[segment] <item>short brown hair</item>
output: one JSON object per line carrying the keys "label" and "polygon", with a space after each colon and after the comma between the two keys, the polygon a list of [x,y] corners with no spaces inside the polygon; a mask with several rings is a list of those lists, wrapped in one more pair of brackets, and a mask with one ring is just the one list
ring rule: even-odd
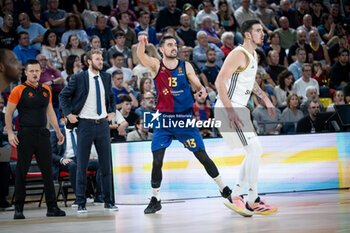
{"label": "short brown hair", "polygon": [[89,51],[86,53],[86,60],[92,60],[93,53],[94,54],[101,54],[102,56],[102,51],[97,49],[93,49]]}
{"label": "short brown hair", "polygon": [[292,97],[295,96],[296,96],[298,100],[298,95],[294,93],[290,93],[292,94],[289,94],[286,101],[288,109],[289,107],[290,109],[290,102]]}

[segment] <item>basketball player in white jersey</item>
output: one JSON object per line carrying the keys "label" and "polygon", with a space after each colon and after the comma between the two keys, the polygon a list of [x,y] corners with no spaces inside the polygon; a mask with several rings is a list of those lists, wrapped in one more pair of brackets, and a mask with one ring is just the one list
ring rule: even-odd
{"label": "basketball player in white jersey", "polygon": [[[231,209],[244,216],[251,216],[254,214],[268,215],[277,212],[277,208],[268,205],[258,197],[257,187],[259,164],[263,150],[250,118],[250,111],[246,106],[252,92],[261,98],[265,102],[269,115],[273,119],[275,114],[274,107],[268,97],[255,81],[258,64],[257,63],[257,55],[255,51],[258,45],[262,45],[264,37],[263,29],[258,20],[247,20],[242,25],[241,30],[244,37],[244,43],[233,50],[226,59],[217,77],[215,85],[218,91],[218,98],[215,108],[215,115],[216,119],[221,121],[222,126],[220,131],[226,143],[234,148],[243,147],[247,154],[240,168],[239,176],[231,196],[226,199],[224,204]],[[248,194],[247,201],[245,204],[242,195],[246,184],[248,187]]]}

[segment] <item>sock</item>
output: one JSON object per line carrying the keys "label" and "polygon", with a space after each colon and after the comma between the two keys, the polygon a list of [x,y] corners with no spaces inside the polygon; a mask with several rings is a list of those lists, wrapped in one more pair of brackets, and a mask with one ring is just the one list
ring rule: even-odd
{"label": "sock", "polygon": [[152,196],[156,197],[157,201],[160,201],[160,188],[152,188]]}
{"label": "sock", "polygon": [[221,176],[220,175],[215,178],[213,178],[216,183],[218,186],[221,192],[222,192],[225,187],[226,187],[223,183]]}
{"label": "sock", "polygon": [[237,183],[234,187],[234,188],[232,192],[232,196],[237,197],[243,194],[244,185],[241,184],[244,182],[241,182]]}
{"label": "sock", "polygon": [[254,203],[258,196],[257,189],[257,185],[254,186],[256,187],[248,187],[248,192],[247,201],[250,203]]}

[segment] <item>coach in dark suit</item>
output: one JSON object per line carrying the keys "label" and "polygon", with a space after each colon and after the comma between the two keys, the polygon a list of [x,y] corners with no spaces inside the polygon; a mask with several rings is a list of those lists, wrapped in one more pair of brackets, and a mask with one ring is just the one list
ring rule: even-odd
{"label": "coach in dark suit", "polygon": [[111,75],[101,71],[103,66],[103,59],[101,50],[92,50],[87,53],[86,59],[89,65],[89,70],[73,75],[67,86],[62,90],[59,96],[59,100],[65,115],[71,124],[77,124],[77,172],[76,195],[76,202],[78,205],[78,213],[83,213],[87,212],[86,207],[86,200],[85,193],[87,180],[86,179],[86,172],[92,144],[94,142],[99,158],[99,162],[101,171],[103,192],[104,196],[105,208],[112,211],[119,210],[112,202],[111,196],[112,188],[111,147],[110,144],[110,132],[108,122],[112,120],[115,115],[116,108],[114,95],[112,89]]}

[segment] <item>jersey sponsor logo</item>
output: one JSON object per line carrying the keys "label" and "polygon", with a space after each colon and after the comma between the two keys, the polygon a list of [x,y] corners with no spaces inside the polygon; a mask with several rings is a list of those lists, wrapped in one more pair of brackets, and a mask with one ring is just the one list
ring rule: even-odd
{"label": "jersey sponsor logo", "polygon": [[34,94],[31,92],[29,92],[28,95],[31,99],[32,98],[34,97]]}
{"label": "jersey sponsor logo", "polygon": [[166,88],[164,89],[162,90],[164,91],[162,91],[164,95],[165,95],[169,94],[169,90]]}
{"label": "jersey sponsor logo", "polygon": [[49,95],[45,92],[43,92],[43,95],[46,99],[48,96]]}
{"label": "jersey sponsor logo", "polygon": [[245,93],[245,95],[250,95],[251,93],[251,91],[250,90],[246,90]]}
{"label": "jersey sponsor logo", "polygon": [[179,67],[178,70],[179,73],[182,73],[183,72],[182,67]]}

